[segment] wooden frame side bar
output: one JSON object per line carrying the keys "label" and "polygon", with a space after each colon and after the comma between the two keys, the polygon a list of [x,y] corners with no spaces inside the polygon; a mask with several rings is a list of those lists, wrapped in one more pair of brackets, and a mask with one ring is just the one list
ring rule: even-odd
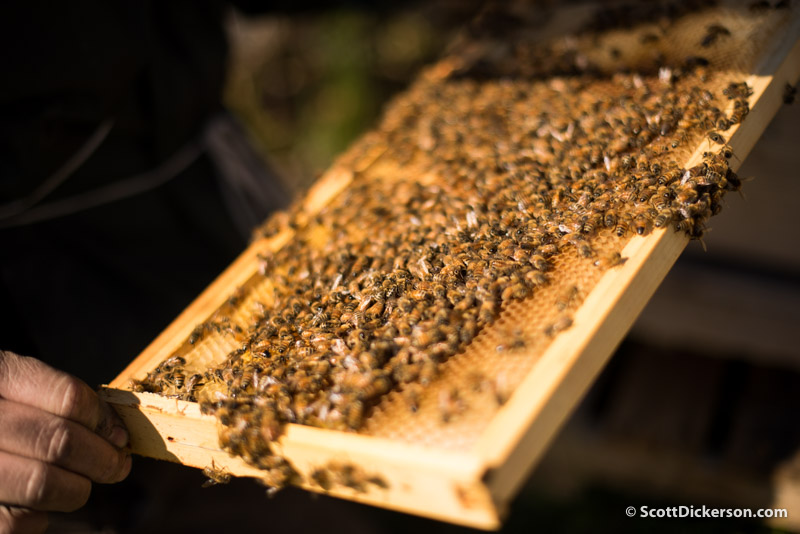
{"label": "wooden frame side bar", "polygon": [[[624,265],[606,273],[592,290],[575,316],[572,328],[559,334],[536,365],[484,432],[475,449],[491,469],[487,477],[487,485],[498,503],[504,503],[516,492],[561,426],[577,404],[687,244],[688,238],[669,229],[656,231],[644,238],[633,237],[621,254],[629,260]],[[728,143],[736,155],[730,166],[736,169],[752,148],[782,104],[782,95],[786,83],[795,83],[800,75],[800,18],[794,17],[784,39],[775,43],[766,59],[746,81],[753,90],[751,111],[746,120],[733,131]],[[706,147],[698,147],[686,166],[698,164]]]}

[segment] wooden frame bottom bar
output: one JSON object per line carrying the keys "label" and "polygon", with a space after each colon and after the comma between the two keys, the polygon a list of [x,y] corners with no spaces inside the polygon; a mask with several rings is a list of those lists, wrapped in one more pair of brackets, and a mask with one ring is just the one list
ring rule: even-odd
{"label": "wooden frame bottom bar", "polygon": [[[492,497],[483,482],[485,469],[481,458],[477,455],[433,450],[379,438],[297,425],[287,425],[286,432],[276,443],[276,452],[291,459],[291,464],[304,481],[299,485],[305,489],[400,511],[424,515],[431,518],[488,530],[499,529],[500,520]],[[263,478],[263,472],[221,450],[217,443],[217,425],[215,417],[201,414],[198,404],[163,397],[149,393],[139,393],[108,388],[101,391],[102,397],[114,406],[130,430],[132,451],[151,457],[200,468],[212,466],[240,476]],[[337,485],[326,490],[310,481],[313,470],[332,464],[351,466],[373,479],[385,481],[381,484],[364,484],[363,492]]]}

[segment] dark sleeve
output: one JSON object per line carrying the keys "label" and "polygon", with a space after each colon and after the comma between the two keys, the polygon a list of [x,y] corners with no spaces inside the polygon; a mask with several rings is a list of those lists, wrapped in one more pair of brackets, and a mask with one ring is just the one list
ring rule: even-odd
{"label": "dark sleeve", "polygon": [[141,36],[122,4],[102,1],[70,2],[44,2],[35,0],[4,2],[0,19],[0,45],[4,73],[0,93],[0,200],[12,197],[30,187],[30,181],[47,175],[79,147],[103,119],[113,113],[120,105],[143,65]]}
{"label": "dark sleeve", "polygon": [[89,188],[96,180],[109,180],[108,165],[120,162],[118,176],[136,173],[161,162],[200,130],[208,116],[218,110],[227,51],[223,23],[225,4],[219,0],[84,0],[80,2],[45,2],[41,0],[4,1],[0,18],[0,49],[3,56],[4,79],[0,87],[0,201],[22,196],[62,164],[80,146],[106,117],[116,120],[110,137],[95,157],[95,167],[104,169],[102,177],[80,176],[81,185],[70,178],[70,188]]}

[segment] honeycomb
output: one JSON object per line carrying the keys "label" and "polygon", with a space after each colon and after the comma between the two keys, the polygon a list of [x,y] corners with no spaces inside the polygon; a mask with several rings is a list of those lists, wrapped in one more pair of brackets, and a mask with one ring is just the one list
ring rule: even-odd
{"label": "honeycomb", "polygon": [[[422,390],[416,412],[410,411],[403,390],[392,391],[376,406],[360,432],[366,434],[447,450],[467,451],[472,447],[499,408],[534,366],[549,344],[552,338],[546,334],[547,328],[563,316],[569,315],[579,307],[588,292],[603,274],[603,270],[594,265],[594,259],[581,257],[577,254],[567,254],[555,260],[554,272],[559,273],[531,299],[508,302],[490,328],[484,328],[466,348],[443,363],[441,377]],[[462,397],[463,408],[445,423],[440,408],[442,396],[455,388]],[[608,232],[596,238],[604,248],[620,250],[625,240]],[[558,302],[573,288],[578,288],[577,293],[563,309],[559,309]]]}
{"label": "honeycomb", "polygon": [[[362,433],[445,450],[468,450],[560,331],[571,327],[571,316],[604,273],[625,261],[619,254],[629,241],[666,225],[700,239],[707,219],[721,210],[723,195],[742,186],[727,162],[734,156],[726,143],[727,132],[748,116],[750,90],[744,81],[769,36],[787,21],[785,5],[733,3],[708,7],[682,2],[597,7],[578,5],[554,11],[520,2],[488,6],[443,57],[389,105],[379,126],[351,148],[336,165],[351,169],[348,187],[312,211],[302,199],[288,212],[275,215],[257,231],[258,238],[291,231],[291,242],[253,266],[254,275],[175,352],[133,388],[197,402],[219,418],[221,447],[264,469],[266,484],[277,487],[291,478],[291,467],[272,452],[271,444],[287,422]],[[688,159],[702,144],[708,147],[700,163]]]}

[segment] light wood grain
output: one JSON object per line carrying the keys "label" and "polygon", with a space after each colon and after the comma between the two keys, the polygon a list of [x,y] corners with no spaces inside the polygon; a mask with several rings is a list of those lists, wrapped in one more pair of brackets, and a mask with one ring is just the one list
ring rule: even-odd
{"label": "light wood grain", "polygon": [[[487,489],[480,483],[485,469],[477,456],[416,447],[379,438],[296,425],[287,425],[285,434],[275,443],[275,451],[290,459],[294,468],[302,478],[301,487],[339,497],[480,528],[493,529],[499,527],[499,518]],[[139,393],[109,388],[100,391],[103,398],[113,405],[130,431],[132,451],[152,457],[199,468],[214,467],[239,476],[262,478],[264,473],[219,449],[215,417],[201,414],[198,404],[163,397],[149,393]],[[386,481],[385,488],[367,484],[363,492],[340,486],[333,486],[327,491],[311,482],[311,471],[332,464],[356,466],[364,473]]]}

